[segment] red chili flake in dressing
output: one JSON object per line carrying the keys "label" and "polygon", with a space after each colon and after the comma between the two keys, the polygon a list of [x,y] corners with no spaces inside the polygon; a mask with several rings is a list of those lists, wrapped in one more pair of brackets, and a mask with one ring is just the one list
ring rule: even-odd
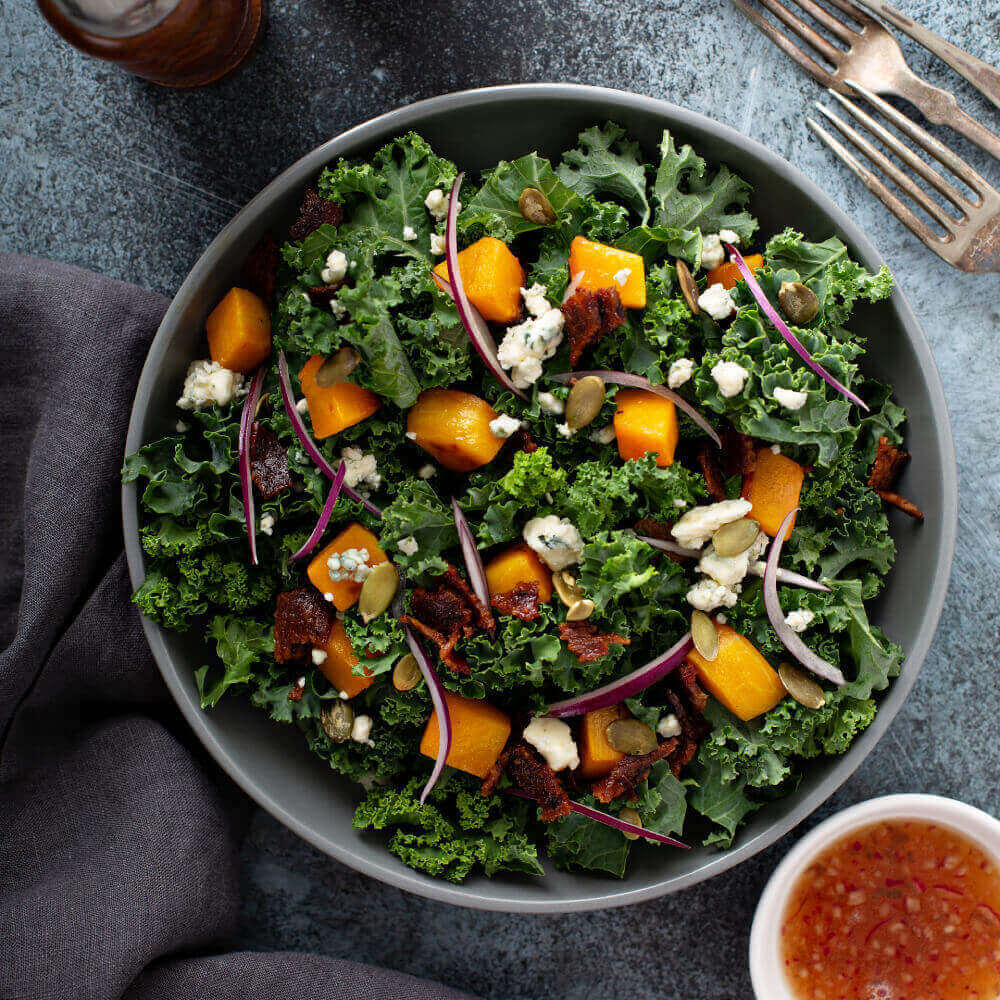
{"label": "red chili flake in dressing", "polygon": [[823,852],[799,878],[792,891],[781,923],[784,970],[793,995],[799,1000],[996,1000],[1000,993],[1000,872],[996,863],[974,842],[956,831],[923,820],[881,822],[850,834]]}

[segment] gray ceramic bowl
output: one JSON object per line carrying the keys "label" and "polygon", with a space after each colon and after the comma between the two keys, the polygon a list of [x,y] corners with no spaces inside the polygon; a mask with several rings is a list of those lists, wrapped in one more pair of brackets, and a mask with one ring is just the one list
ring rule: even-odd
{"label": "gray ceramic bowl", "polygon": [[[920,457],[907,474],[902,492],[915,498],[928,516],[924,526],[893,516],[900,554],[886,593],[875,612],[878,622],[909,652],[902,674],[884,698],[877,719],[845,756],[811,766],[796,793],[757,812],[728,853],[637,848],[624,881],[549,870],[545,878],[473,878],[458,887],[409,871],[386,850],[382,836],[356,833],[349,825],[358,790],[308,753],[298,731],[274,723],[237,696],[228,698],[209,714],[200,710],[192,672],[205,660],[199,637],[176,635],[143,621],[149,642],[167,684],[194,731],[223,768],[257,802],[318,849],[369,875],[428,897],[467,906],[523,912],[557,912],[625,905],[689,886],[738,864],[789,831],[829,796],[854,771],[884,733],[911,688],[933,636],[943,604],[954,547],[957,505],[955,459],[942,387],[928,345],[908,304],[898,290],[889,303],[858,311],[858,327],[872,336],[866,369],[891,383],[909,412],[908,447]],[[342,156],[363,156],[399,133],[417,129],[443,154],[471,172],[536,149],[551,156],[572,145],[579,130],[610,118],[619,122],[653,154],[665,126],[711,161],[727,163],[755,187],[753,206],[765,234],[793,225],[817,240],[838,233],[870,269],[882,264],[878,253],[857,226],[805,176],[763,146],[710,119],[662,101],[616,91],[570,85],[531,84],[458,93],[420,102],[352,129],[303,157],[256,196],[211,243],[176,295],[156,335],[140,379],[126,445],[128,453],[170,429],[176,419],[174,404],[188,360],[205,355],[203,320],[237,277],[245,254],[267,230],[281,234],[294,218],[303,191],[325,165]],[[123,492],[125,543],[133,584],[144,579],[144,559],[138,542],[136,492],[128,485]]]}

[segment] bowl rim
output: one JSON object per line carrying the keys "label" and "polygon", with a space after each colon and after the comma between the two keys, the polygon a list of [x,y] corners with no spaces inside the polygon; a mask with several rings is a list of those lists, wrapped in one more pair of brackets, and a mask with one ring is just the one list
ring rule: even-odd
{"label": "bowl rim", "polygon": [[782,971],[780,960],[780,930],[781,915],[793,886],[802,872],[821,851],[851,832],[884,820],[930,820],[959,832],[973,841],[1000,864],[1000,821],[981,809],[952,798],[926,793],[901,793],[870,799],[835,813],[804,836],[785,857],[772,874],[758,902],[752,925],[749,944],[749,962],[752,985],[757,1000],[796,1000]]}
{"label": "bowl rim", "polygon": [[[220,744],[210,717],[184,687],[158,625],[141,615],[143,629],[163,678],[189,725],[218,764],[260,806],[316,848],[360,872],[394,886],[434,900],[472,908],[521,913],[565,913],[630,905],[683,889],[728,870],[767,847],[793,829],[846,781],[881,738],[911,689],[932,641],[944,605],[955,546],[958,504],[956,459],[944,391],[927,339],[897,284],[889,301],[912,349],[930,404],[937,445],[942,456],[942,504],[939,543],[928,607],[899,675],[883,699],[875,719],[813,789],[762,832],[686,874],[628,889],[624,883],[582,880],[580,894],[570,899],[520,899],[514,885],[509,891],[489,895],[366,858],[294,816],[260,786],[254,774],[241,767]],[[210,242],[175,294],[153,339],[138,382],[125,445],[126,456],[142,446],[142,416],[167,348],[167,333],[199,285],[213,269],[217,254],[232,242],[247,220],[287,188],[303,186],[348,146],[360,146],[418,127],[423,117],[459,106],[487,106],[516,100],[554,99],[577,106],[600,101],[664,116],[680,128],[716,136],[748,153],[762,168],[801,190],[831,218],[836,231],[870,270],[885,263],[865,233],[803,172],[756,140],[702,114],[656,98],[615,89],[578,84],[545,82],[505,85],[451,92],[392,110],[353,127],[308,152],[275,177],[236,214]],[[133,588],[144,580],[144,554],[139,543],[138,498],[134,483],[123,484],[122,503],[125,550]]]}

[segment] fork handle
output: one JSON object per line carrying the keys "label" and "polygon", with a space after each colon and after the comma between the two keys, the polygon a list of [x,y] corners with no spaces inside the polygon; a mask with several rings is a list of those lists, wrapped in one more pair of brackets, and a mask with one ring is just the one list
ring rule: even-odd
{"label": "fork handle", "polygon": [[934,86],[908,70],[895,81],[896,85],[892,92],[914,104],[932,123],[946,125],[959,133],[1000,161],[1000,136],[985,127],[959,107],[954,94]]}
{"label": "fork handle", "polygon": [[913,20],[884,0],[858,0],[862,5],[877,14],[902,31],[945,62],[996,105],[1000,108],[1000,70],[986,62],[964,51]]}

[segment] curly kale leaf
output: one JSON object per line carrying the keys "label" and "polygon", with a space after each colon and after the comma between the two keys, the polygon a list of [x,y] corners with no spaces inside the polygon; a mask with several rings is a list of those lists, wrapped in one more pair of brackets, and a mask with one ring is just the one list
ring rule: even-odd
{"label": "curly kale leaf", "polygon": [[500,488],[521,505],[528,508],[549,493],[555,493],[562,490],[566,481],[566,470],[554,465],[547,448],[539,447],[536,451],[529,453],[522,451],[516,453],[512,468],[500,481]]}
{"label": "curly kale leaf", "polygon": [[620,199],[638,216],[643,226],[648,222],[650,215],[644,159],[637,143],[625,139],[625,129],[609,121],[603,126],[595,126],[580,133],[578,137],[579,147],[566,152],[556,172],[560,180],[579,195],[607,194]]}
{"label": "curly kale leaf", "polygon": [[629,479],[640,500],[636,513],[638,517],[650,517],[673,521],[688,509],[701,503],[708,497],[702,476],[678,462],[666,467],[657,467],[655,455],[647,454],[643,459],[626,462],[624,466]]}
{"label": "curly kale leaf", "polygon": [[709,170],[705,161],[688,144],[677,149],[673,136],[665,130],[660,146],[661,160],[653,186],[653,201],[656,207],[654,222],[664,228],[714,234],[724,228],[735,231],[744,245],[749,243],[758,226],[757,222],[745,209],[751,194],[751,187],[723,165],[713,172]]}
{"label": "curly kale leaf", "polygon": [[617,247],[641,255],[648,269],[665,257],[684,259],[695,268],[700,262],[702,247],[702,234],[700,230],[690,230],[660,226],[640,226],[631,230],[615,243]]}
{"label": "curly kale leaf", "polygon": [[[459,542],[452,512],[438,497],[426,481],[414,478],[401,484],[392,503],[384,509],[381,524],[380,541],[384,549],[394,550],[393,560],[407,577],[442,573],[448,564],[442,555],[446,550],[455,548]],[[408,555],[399,550],[399,540],[413,536],[419,548],[413,555]]]}
{"label": "curly kale leaf", "polygon": [[218,664],[203,666],[194,672],[202,708],[214,707],[230,686],[253,682],[259,667],[272,659],[274,647],[273,622],[233,615],[214,616],[206,631],[206,639],[215,643]]}
{"label": "curly kale leaf", "polygon": [[557,499],[557,505],[576,526],[584,538],[589,537],[601,529],[609,529],[622,519],[635,504],[636,496],[632,488],[632,478],[627,464],[612,465],[601,461],[589,461],[576,466],[570,486]]}

